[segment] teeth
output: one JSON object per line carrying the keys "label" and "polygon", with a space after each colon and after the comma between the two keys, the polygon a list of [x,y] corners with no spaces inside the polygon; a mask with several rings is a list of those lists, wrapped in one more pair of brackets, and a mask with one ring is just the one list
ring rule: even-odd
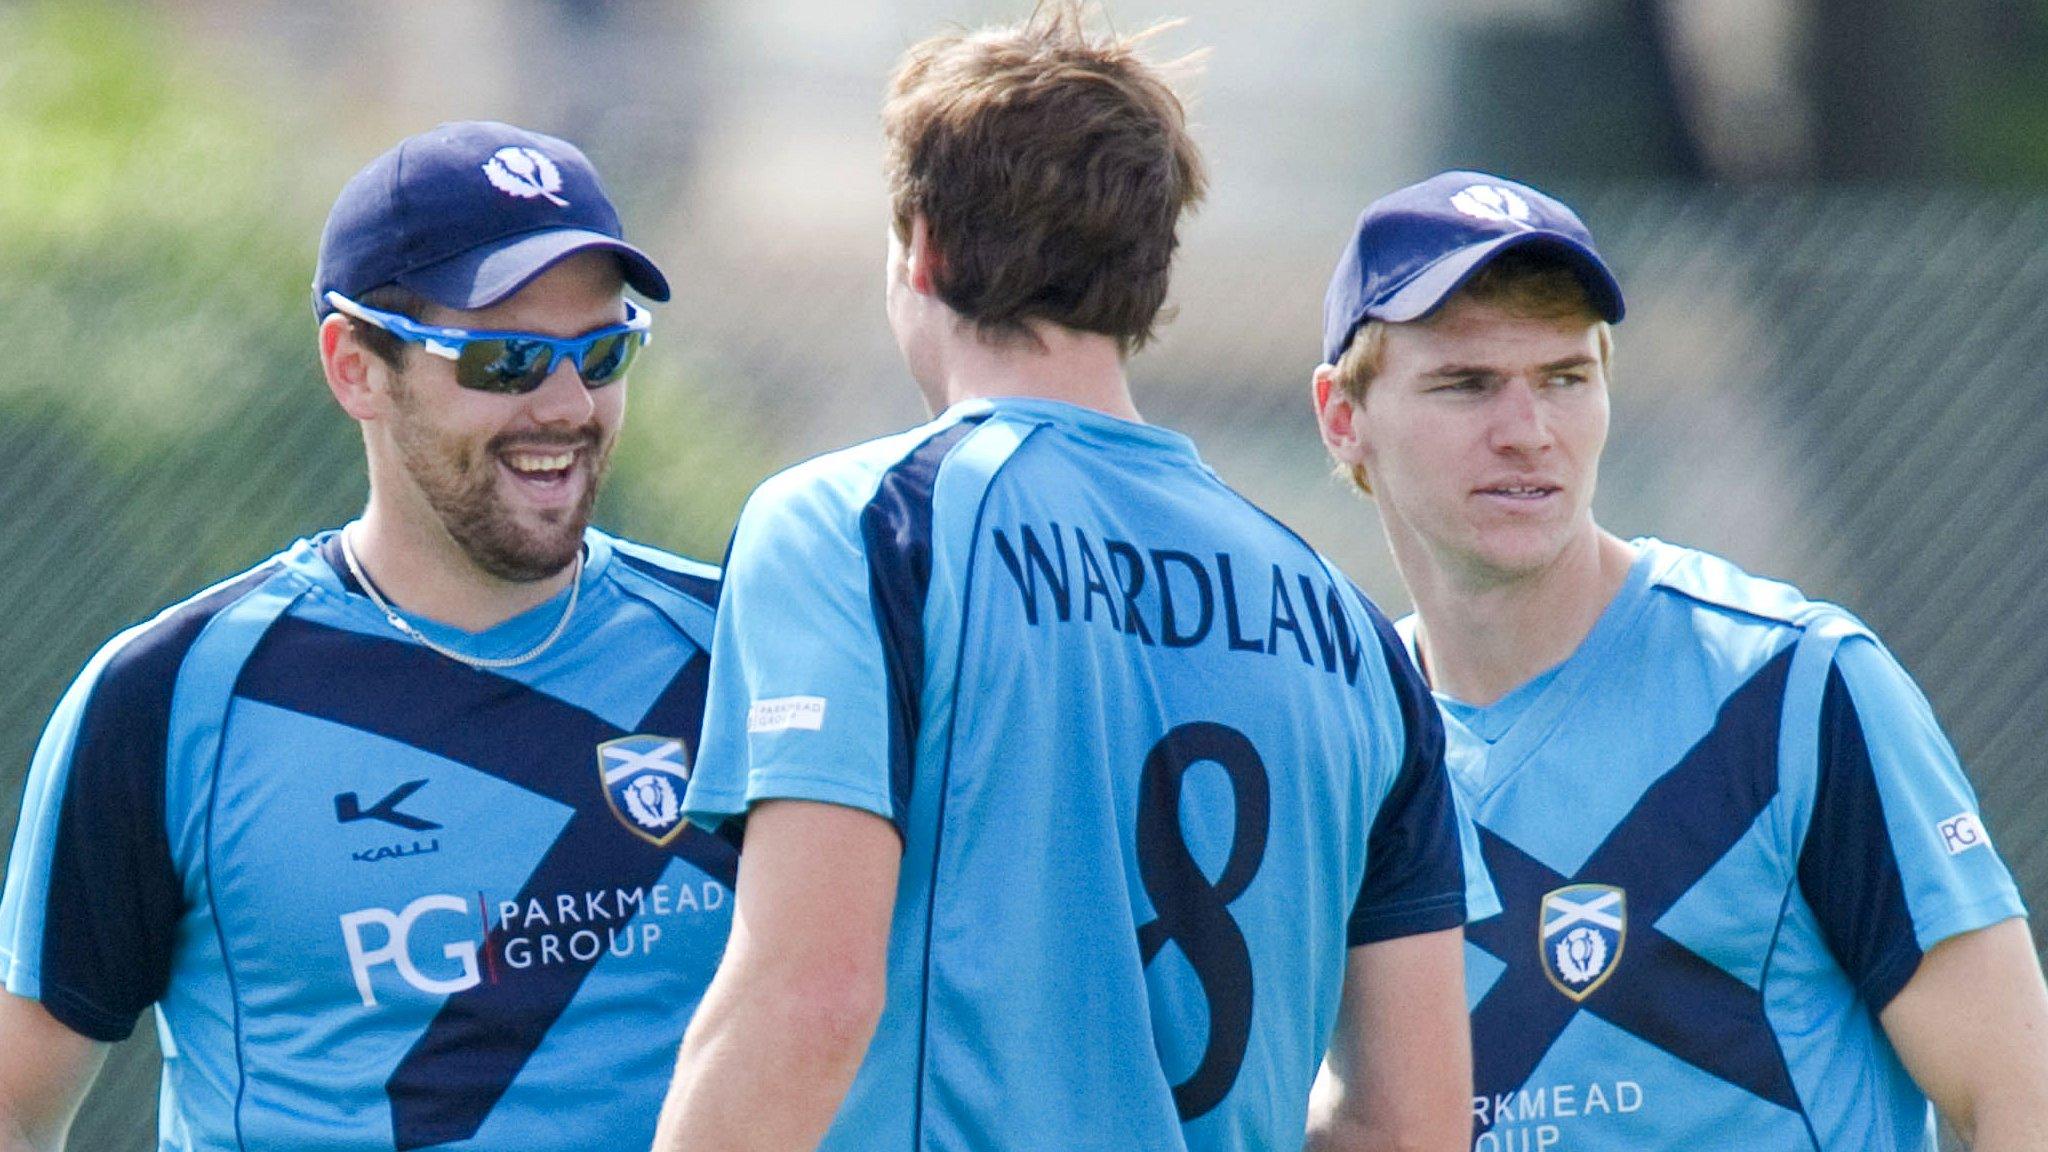
{"label": "teeth", "polygon": [[572,451],[553,454],[523,453],[507,454],[505,458],[507,464],[517,472],[540,472],[557,471],[569,468],[575,462],[575,455]]}

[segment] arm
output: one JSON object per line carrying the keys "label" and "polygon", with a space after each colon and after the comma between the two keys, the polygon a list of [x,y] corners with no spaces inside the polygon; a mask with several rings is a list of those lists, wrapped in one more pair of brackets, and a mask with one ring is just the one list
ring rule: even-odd
{"label": "arm", "polygon": [[1463,973],[1463,932],[1454,928],[1354,947],[1349,952],[1336,1030],[1311,1100],[1307,1152],[1375,1152],[1379,1150],[1432,1150],[1466,1152],[1471,1138],[1471,1052]]}
{"label": "arm", "polygon": [[2048,1000],[2013,881],[1978,819],[1975,797],[1925,698],[1894,659],[1868,639],[1852,636],[1841,643],[1821,696],[1819,772],[1799,864],[1799,885],[1834,956],[1874,1011],[1911,1075],[1953,1125],[1983,1149],[2039,1148],[2048,1142]]}
{"label": "arm", "polygon": [[825,803],[785,800],[760,803],[750,813],[738,879],[734,930],[727,952],[686,1037],[655,1141],[657,1152],[723,1152],[812,1149],[827,1130],[861,1063],[884,1006],[888,941],[902,848],[891,823],[872,813]]}
{"label": "arm", "polygon": [[50,1015],[39,1003],[0,990],[0,1152],[55,1152],[62,1147],[85,1094],[105,1059],[107,1046],[77,1034]]}
{"label": "arm", "polygon": [[1969,1146],[1982,1152],[2048,1148],[2048,991],[2024,920],[2010,919],[1943,941],[1926,954],[1912,977],[1880,1015],[1882,1025],[1912,1076]]}

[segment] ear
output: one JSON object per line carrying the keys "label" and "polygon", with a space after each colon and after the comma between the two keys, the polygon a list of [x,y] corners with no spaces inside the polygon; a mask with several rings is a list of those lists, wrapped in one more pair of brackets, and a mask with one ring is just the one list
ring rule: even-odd
{"label": "ear", "polygon": [[931,235],[928,220],[921,212],[912,217],[909,241],[906,247],[906,278],[910,287],[919,294],[928,296],[936,294],[936,282],[943,270],[943,262]]}
{"label": "ear", "polygon": [[331,313],[322,322],[318,330],[319,353],[326,382],[339,404],[348,415],[360,422],[371,420],[378,414],[378,398],[382,391],[375,374],[387,370],[387,366],[361,343],[349,318],[339,313]]}
{"label": "ear", "polygon": [[1365,417],[1361,405],[1353,401],[1337,383],[1333,366],[1324,363],[1316,368],[1312,377],[1312,398],[1321,437],[1330,453],[1339,463],[1354,466],[1360,463],[1364,448]]}

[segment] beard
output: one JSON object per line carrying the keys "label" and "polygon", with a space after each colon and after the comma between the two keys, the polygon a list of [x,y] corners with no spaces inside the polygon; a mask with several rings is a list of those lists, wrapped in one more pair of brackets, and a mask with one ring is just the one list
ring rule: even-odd
{"label": "beard", "polygon": [[[572,431],[504,433],[480,443],[433,430],[408,390],[394,395],[403,417],[393,432],[401,463],[453,539],[481,570],[501,580],[526,583],[560,574],[577,556],[609,463],[611,445],[601,425],[592,421]],[[578,450],[578,466],[590,472],[577,502],[568,508],[542,511],[529,517],[539,523],[524,523],[499,490],[499,454],[509,449]]]}

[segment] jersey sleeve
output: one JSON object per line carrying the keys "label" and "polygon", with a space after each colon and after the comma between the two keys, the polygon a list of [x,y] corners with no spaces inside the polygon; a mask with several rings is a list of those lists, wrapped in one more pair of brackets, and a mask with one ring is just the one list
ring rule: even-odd
{"label": "jersey sleeve", "polygon": [[1477,838],[1454,795],[1444,763],[1445,737],[1435,704],[1389,624],[1373,612],[1399,712],[1403,735],[1401,763],[1377,809],[1369,834],[1366,873],[1348,924],[1347,941],[1354,946],[1459,926],[1468,919],[1468,904],[1478,901],[1472,913],[1498,911],[1482,868],[1476,889],[1468,879],[1468,869],[1477,863]]}
{"label": "jersey sleeve", "polygon": [[1820,718],[1819,778],[1799,860],[1799,885],[1838,961],[1874,1009],[1881,1009],[1906,985],[1925,951],[1947,938],[2026,913],[2011,877],[1984,830],[1974,793],[1924,697],[1896,661],[1876,643],[1859,635],[1842,641],[1825,687]]}
{"label": "jersey sleeve", "polygon": [[34,755],[0,901],[0,983],[16,995],[39,1001],[60,1023],[91,1039],[116,1042],[131,1033],[137,1015],[164,994],[183,897],[166,834],[164,788],[170,702],[177,664],[148,638],[122,637],[103,650],[72,685],[53,715]]}
{"label": "jersey sleeve", "polygon": [[834,488],[797,473],[774,478],[751,498],[734,533],[716,621],[702,745],[684,805],[688,817],[713,830],[763,799],[800,799],[838,804],[872,812],[901,826],[902,813],[892,778],[892,727],[897,709],[860,506]]}
{"label": "jersey sleeve", "polygon": [[1488,919],[1503,912],[1503,905],[1485,864],[1476,824],[1471,817],[1466,800],[1453,780],[1450,787],[1456,811],[1462,863],[1465,879],[1465,910],[1467,923]]}

